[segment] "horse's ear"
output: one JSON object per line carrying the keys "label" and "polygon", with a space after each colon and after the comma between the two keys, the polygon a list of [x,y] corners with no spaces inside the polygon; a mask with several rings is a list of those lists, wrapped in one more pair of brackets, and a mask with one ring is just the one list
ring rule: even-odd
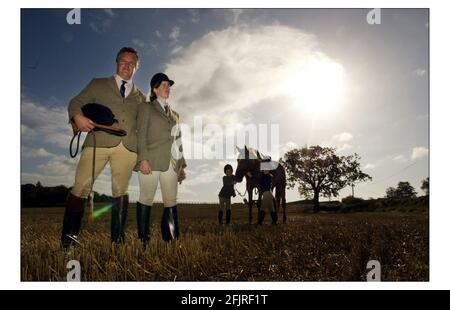
{"label": "horse's ear", "polygon": [[244,145],[246,153],[247,151],[248,153],[248,149],[246,145]]}
{"label": "horse's ear", "polygon": [[236,144],[236,148],[239,153],[242,153],[242,149],[240,149]]}
{"label": "horse's ear", "polygon": [[255,152],[257,153],[257,159],[261,161],[262,159],[262,158],[259,151]]}

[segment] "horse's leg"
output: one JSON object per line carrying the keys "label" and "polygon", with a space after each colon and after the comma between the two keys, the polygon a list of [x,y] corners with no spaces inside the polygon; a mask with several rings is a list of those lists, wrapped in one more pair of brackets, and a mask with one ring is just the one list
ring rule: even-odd
{"label": "horse's leg", "polygon": [[260,211],[261,207],[262,193],[258,187],[258,195],[257,206],[258,212]]}
{"label": "horse's leg", "polygon": [[279,186],[277,185],[275,188],[275,202],[274,206],[275,208],[275,212],[278,214],[280,210],[280,207],[281,195]]}
{"label": "horse's leg", "polygon": [[249,197],[248,207],[249,209],[249,224],[253,223],[252,222],[252,208],[253,202],[252,197],[253,187],[252,189],[249,185],[247,188],[247,189]]}

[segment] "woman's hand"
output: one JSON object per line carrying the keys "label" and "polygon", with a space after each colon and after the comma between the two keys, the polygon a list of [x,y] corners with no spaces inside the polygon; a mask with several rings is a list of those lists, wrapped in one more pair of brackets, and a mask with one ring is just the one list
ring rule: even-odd
{"label": "woman's hand", "polygon": [[178,176],[178,181],[180,185],[185,178],[186,180],[186,175],[185,171],[183,167],[180,167],[180,168],[177,174]]}
{"label": "woman's hand", "polygon": [[140,169],[141,173],[146,175],[151,174],[152,174],[152,169],[150,164],[148,160],[142,160],[140,163]]}

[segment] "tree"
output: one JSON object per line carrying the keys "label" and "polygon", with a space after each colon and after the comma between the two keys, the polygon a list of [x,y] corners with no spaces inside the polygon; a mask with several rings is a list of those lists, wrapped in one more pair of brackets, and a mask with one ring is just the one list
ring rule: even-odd
{"label": "tree", "polygon": [[427,179],[422,180],[421,190],[422,189],[425,193],[427,197],[429,194],[429,177],[425,178]]}
{"label": "tree", "polygon": [[399,182],[397,186],[397,188],[389,187],[386,191],[386,196],[387,198],[400,199],[407,199],[416,198],[417,193],[414,188],[415,187],[411,186],[409,182]]}
{"label": "tree", "polygon": [[313,197],[315,213],[319,210],[319,196],[327,197],[338,196],[339,191],[346,186],[362,181],[371,180],[372,178],[360,170],[360,157],[356,154],[348,156],[337,156],[335,148],[330,147],[312,146],[308,148],[294,149],[286,153],[280,162],[286,169],[287,177],[287,183],[290,189],[298,184],[300,194],[308,198]]}
{"label": "tree", "polygon": [[416,198],[417,193],[414,188],[415,187],[411,186],[409,182],[399,182],[396,191],[397,197],[401,199],[407,199]]}
{"label": "tree", "polygon": [[396,198],[396,189],[392,187],[388,187],[386,191],[386,197],[392,199]]}

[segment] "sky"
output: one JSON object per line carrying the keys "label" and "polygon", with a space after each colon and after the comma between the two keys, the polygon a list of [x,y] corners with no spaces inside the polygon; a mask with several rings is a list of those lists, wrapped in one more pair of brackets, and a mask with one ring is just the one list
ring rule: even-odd
{"label": "sky", "polygon": [[[150,77],[157,72],[165,72],[175,81],[169,102],[179,114],[183,125],[183,143],[188,164],[187,178],[179,188],[179,201],[215,202],[222,184],[223,166],[228,162],[236,168],[236,156],[234,147],[226,149],[226,158],[214,159],[219,145],[243,147],[244,141],[235,138],[249,126],[257,128],[258,137],[264,137],[265,127],[270,128],[271,147],[264,149],[261,141],[247,140],[248,144],[275,158],[282,156],[289,149],[315,145],[335,147],[339,155],[360,154],[362,171],[372,176],[372,181],[359,184],[355,187],[355,197],[384,197],[387,186],[395,186],[400,181],[409,181],[421,195],[420,182],[428,176],[429,126],[429,17],[427,9],[381,9],[381,24],[368,24],[366,17],[369,9],[81,9],[81,24],[68,25],[66,18],[69,9],[21,9],[21,184],[41,182],[45,186],[72,185],[77,161],[69,157],[70,127],[68,123],[67,104],[93,78],[114,75],[116,53],[123,46],[133,46],[140,52],[140,67],[133,80],[144,93],[148,93]],[[110,171],[108,167],[97,180],[93,190],[111,195]],[[137,174],[133,173],[129,189],[131,200],[136,200],[139,194]],[[287,201],[302,199],[295,188],[287,191]],[[203,129],[203,138],[195,139],[194,124]],[[346,187],[340,193],[339,199],[351,195],[351,187]],[[237,189],[243,194],[245,184],[238,184]]]}

